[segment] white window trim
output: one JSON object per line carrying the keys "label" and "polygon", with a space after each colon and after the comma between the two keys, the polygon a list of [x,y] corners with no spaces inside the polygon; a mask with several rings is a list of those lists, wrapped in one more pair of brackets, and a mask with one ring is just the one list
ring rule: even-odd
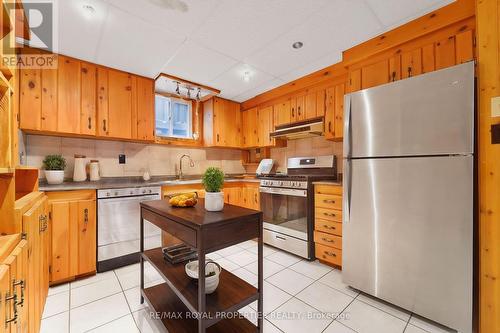
{"label": "white window trim", "polygon": [[[193,140],[192,136],[193,132],[193,124],[192,103],[183,99],[173,97],[169,97],[161,95],[162,97],[170,99],[169,108],[167,118],[168,116],[169,128],[169,132],[167,136],[157,135],[161,138],[172,138],[189,140]],[[181,136],[173,134],[173,127],[172,106],[173,103],[176,103],[186,105],[188,109],[188,136]],[[155,120],[156,122],[156,115]]]}

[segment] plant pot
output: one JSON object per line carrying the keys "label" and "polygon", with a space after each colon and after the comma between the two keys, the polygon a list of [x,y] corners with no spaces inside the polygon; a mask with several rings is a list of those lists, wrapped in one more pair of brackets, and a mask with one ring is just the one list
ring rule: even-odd
{"label": "plant pot", "polygon": [[47,182],[47,183],[52,185],[57,184],[62,184],[64,180],[64,170],[45,170],[45,174]]}
{"label": "plant pot", "polygon": [[223,192],[206,192],[205,195],[205,208],[207,211],[211,211],[213,212],[218,211],[222,211],[224,206],[224,197]]}

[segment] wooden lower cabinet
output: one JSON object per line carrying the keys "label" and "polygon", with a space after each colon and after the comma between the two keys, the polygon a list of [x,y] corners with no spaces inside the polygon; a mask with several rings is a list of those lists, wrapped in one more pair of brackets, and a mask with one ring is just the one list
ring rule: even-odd
{"label": "wooden lower cabinet", "polygon": [[51,250],[50,261],[50,283],[53,284],[73,279],[78,276],[95,273],[96,269],[96,202],[95,191],[91,190],[83,191],[51,192],[47,194],[49,198],[51,219],[50,228],[50,245]]}
{"label": "wooden lower cabinet", "polygon": [[260,195],[259,190],[258,183],[248,183],[235,183],[231,184],[223,189],[225,202],[229,204],[243,207],[256,210],[260,210]]}
{"label": "wooden lower cabinet", "polygon": [[340,268],[342,264],[342,186],[334,184],[321,184],[315,186],[315,229],[314,233],[315,251],[316,258],[323,262]]}

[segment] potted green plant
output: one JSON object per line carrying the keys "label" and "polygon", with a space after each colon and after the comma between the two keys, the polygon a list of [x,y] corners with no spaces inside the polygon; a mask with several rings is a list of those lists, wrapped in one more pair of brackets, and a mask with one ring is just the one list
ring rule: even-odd
{"label": "potted green plant", "polygon": [[48,184],[59,184],[63,183],[64,179],[64,170],[66,166],[66,162],[65,158],[60,155],[47,155],[43,161],[43,168],[45,172],[46,179]]}
{"label": "potted green plant", "polygon": [[205,209],[208,211],[221,211],[224,206],[224,198],[223,193],[221,190],[223,186],[224,182],[224,175],[223,171],[218,168],[214,167],[209,167],[203,175],[202,180],[206,193],[205,194]]}

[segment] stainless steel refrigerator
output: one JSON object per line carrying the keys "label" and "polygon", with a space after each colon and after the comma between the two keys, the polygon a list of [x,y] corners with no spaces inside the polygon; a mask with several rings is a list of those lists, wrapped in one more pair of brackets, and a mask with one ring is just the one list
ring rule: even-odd
{"label": "stainless steel refrigerator", "polygon": [[473,292],[474,161],[474,64],[470,62],[449,68],[350,94],[345,96],[343,258],[343,281],[355,288],[461,332],[472,332]]}

